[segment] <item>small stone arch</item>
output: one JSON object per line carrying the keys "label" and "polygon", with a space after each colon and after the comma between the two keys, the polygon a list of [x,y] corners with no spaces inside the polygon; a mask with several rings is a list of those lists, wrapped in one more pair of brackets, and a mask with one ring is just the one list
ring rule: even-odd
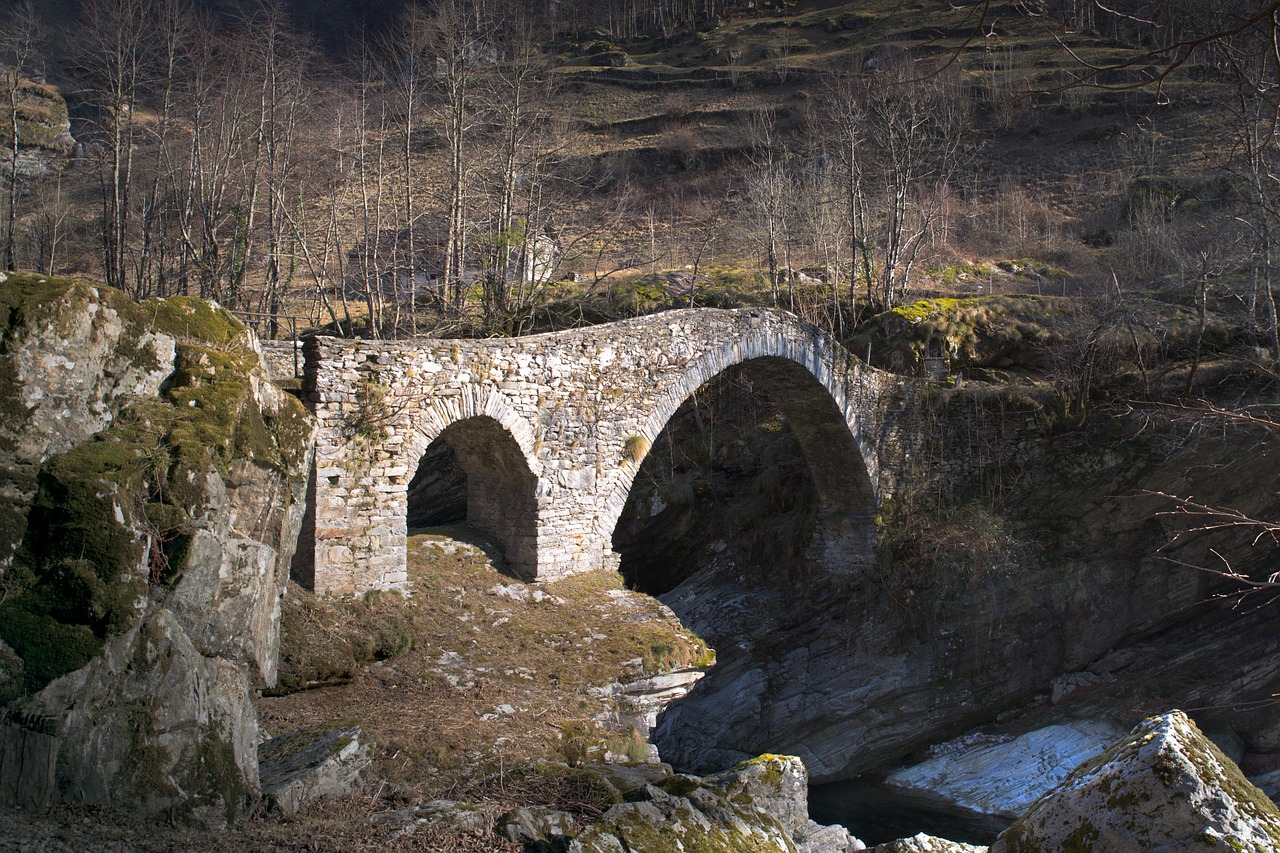
{"label": "small stone arch", "polygon": [[[525,579],[535,578],[538,564],[538,485],[542,467],[536,453],[534,434],[526,421],[495,397],[466,394],[437,401],[425,410],[406,446],[406,468],[411,479],[428,448],[436,441],[445,440],[453,449],[467,478],[467,523],[490,536],[501,545],[509,572]],[[409,509],[407,498],[404,507],[407,520]]]}
{"label": "small stone arch", "polygon": [[411,435],[405,443],[406,464],[411,465],[421,458],[430,444],[453,423],[474,417],[483,416],[492,419],[507,432],[517,445],[531,473],[536,477],[542,477],[542,465],[537,452],[539,444],[535,431],[526,419],[512,409],[499,395],[487,393],[473,387],[464,387],[458,395],[435,399],[414,418],[411,427]]}
{"label": "small stone arch", "polygon": [[[823,332],[808,326],[789,336],[769,334],[743,340],[699,358],[653,395],[656,401],[641,430],[642,447],[650,447],[682,403],[699,388],[732,366],[746,366],[749,376],[761,386],[786,417],[795,432],[818,493],[819,516],[811,551],[830,567],[856,565],[871,558],[875,540],[874,521],[878,504],[874,456],[867,447],[850,404],[850,386],[856,382],[858,368],[843,358],[838,368],[830,353],[842,353]],[[622,467],[598,524],[598,536],[610,541],[642,460],[642,455]]]}

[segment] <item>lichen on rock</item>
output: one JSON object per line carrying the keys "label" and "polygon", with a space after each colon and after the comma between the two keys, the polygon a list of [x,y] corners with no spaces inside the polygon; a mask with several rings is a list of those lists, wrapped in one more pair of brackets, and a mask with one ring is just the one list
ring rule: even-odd
{"label": "lichen on rock", "polygon": [[[790,756],[764,755],[707,778],[678,774],[647,782],[637,776],[633,780],[635,787],[625,784],[626,773],[615,770],[608,774],[610,779],[620,781],[627,801],[609,808],[601,818],[575,837],[567,848],[574,853],[614,853],[618,851],[654,851],[683,850],[701,853],[754,853],[758,851],[846,851],[866,849],[841,827],[821,827],[807,819],[807,772],[800,759]],[[646,776],[651,779],[659,765],[649,765]]]}
{"label": "lichen on rock", "polygon": [[1044,796],[991,846],[991,853],[1037,853],[1048,850],[1068,850],[1084,853],[1123,850],[1173,850],[1196,849],[1260,853],[1280,849],[1280,812],[1180,710],[1147,719],[1103,754],[1076,769],[1060,786]]}
{"label": "lichen on rock", "polygon": [[335,720],[274,738],[259,745],[260,777],[264,799],[285,814],[295,814],[307,805],[319,799],[346,794],[357,788],[370,763],[371,745],[357,720]]}
{"label": "lichen on rock", "polygon": [[985,853],[987,848],[948,840],[928,835],[923,832],[911,837],[899,839],[873,847],[874,853]]}
{"label": "lichen on rock", "polygon": [[[22,273],[0,284],[0,397],[0,478],[11,486],[3,491],[25,522],[6,530],[11,561],[3,574],[8,594],[0,610],[0,636],[21,660],[21,689],[0,685],[16,714],[0,731],[0,751],[38,736],[58,739],[51,780],[25,780],[54,799],[70,799],[216,823],[233,818],[258,794],[254,690],[274,683],[279,631],[279,599],[301,522],[311,442],[310,418],[299,403],[268,382],[253,335],[229,313],[209,303],[182,297],[136,304],[110,288]],[[33,772],[0,761],[0,793],[6,774]],[[40,731],[11,720],[38,721]]]}

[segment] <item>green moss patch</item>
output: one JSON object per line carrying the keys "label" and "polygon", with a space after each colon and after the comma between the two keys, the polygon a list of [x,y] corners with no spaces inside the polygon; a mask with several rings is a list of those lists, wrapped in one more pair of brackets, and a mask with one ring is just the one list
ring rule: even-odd
{"label": "green moss patch", "polygon": [[0,611],[0,635],[27,661],[24,690],[35,692],[56,677],[85,665],[106,639],[132,625],[149,590],[164,590],[183,572],[195,519],[206,510],[208,477],[225,474],[234,462],[245,459],[296,478],[306,457],[307,416],[300,403],[288,397],[272,418],[263,414],[252,393],[249,374],[258,364],[241,325],[223,310],[187,297],[151,301],[139,307],[112,289],[74,281],[20,273],[0,285],[0,324],[7,347],[24,338],[36,326],[70,330],[92,303],[107,304],[127,321],[117,354],[155,357],[139,340],[157,330],[177,337],[177,367],[159,398],[139,401],[122,411],[108,430],[44,463],[35,478],[35,496],[26,520],[24,542],[7,574],[8,602]]}
{"label": "green moss patch", "polygon": [[[900,372],[918,372],[927,358],[942,357],[952,369],[963,368],[968,376],[977,368],[1037,369],[1052,366],[1053,360],[1072,353],[1105,352],[1119,358],[1133,358],[1135,342],[1147,362],[1164,357],[1183,357],[1193,351],[1200,334],[1195,312],[1188,308],[1137,296],[1119,306],[1104,300],[1025,295],[1006,295],[963,298],[934,298],[900,306],[868,320],[846,344],[852,352],[865,353],[870,348],[874,365]],[[1209,352],[1230,344],[1230,328],[1218,317],[1209,317],[1200,346]]]}
{"label": "green moss patch", "polygon": [[1000,365],[1036,362],[1049,344],[1061,339],[1063,321],[1071,314],[1070,303],[1050,297],[1020,296],[990,296],[967,298],[943,298],[924,300],[895,308],[872,319],[849,344],[853,352],[865,352],[870,343],[874,364],[895,369],[916,370],[927,356],[942,356],[954,365]]}
{"label": "green moss patch", "polygon": [[[149,315],[156,330],[164,332],[178,338],[201,342],[218,347],[226,347],[241,339],[246,327],[225,309],[194,297],[179,296],[145,301],[140,307]],[[233,347],[240,355],[251,354],[247,347]]]}

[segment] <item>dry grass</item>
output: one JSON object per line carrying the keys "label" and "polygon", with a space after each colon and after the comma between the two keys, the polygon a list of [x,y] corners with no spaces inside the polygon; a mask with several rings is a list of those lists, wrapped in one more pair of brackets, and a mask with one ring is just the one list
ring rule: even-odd
{"label": "dry grass", "polygon": [[0,850],[38,850],[47,853],[76,853],[90,850],[100,853],[171,853],[175,851],[226,851],[230,853],[272,853],[276,851],[349,852],[394,850],[424,853],[519,853],[524,847],[504,840],[486,830],[451,832],[426,826],[409,835],[395,834],[402,824],[369,820],[388,804],[362,796],[321,804],[298,818],[259,817],[229,831],[213,832],[150,824],[110,810],[64,803],[38,813],[0,807]]}
{"label": "dry grass", "polygon": [[654,599],[626,591],[618,575],[593,572],[546,586],[527,585],[502,575],[480,548],[435,533],[410,539],[410,598],[380,594],[350,604],[319,600],[292,586],[286,608],[282,670],[297,681],[332,685],[261,700],[261,723],[274,734],[336,718],[359,718],[376,744],[375,775],[408,795],[425,797],[485,795],[489,777],[538,759],[577,760],[601,757],[606,746],[621,752],[630,737],[625,731],[610,731],[607,724],[616,712],[604,686],[707,659],[707,648]]}

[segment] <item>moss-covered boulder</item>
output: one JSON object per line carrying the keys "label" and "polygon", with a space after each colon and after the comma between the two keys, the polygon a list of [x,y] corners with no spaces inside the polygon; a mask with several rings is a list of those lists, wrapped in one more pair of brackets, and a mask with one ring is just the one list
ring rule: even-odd
{"label": "moss-covered boulder", "polygon": [[927,358],[944,358],[952,369],[976,366],[1005,367],[1038,363],[1048,346],[1061,339],[1073,310],[1070,302],[1049,297],[1021,296],[985,296],[981,297],[928,299],[897,307],[872,318],[848,344],[853,352],[866,352],[869,344],[874,364],[900,372],[918,372]]}
{"label": "moss-covered boulder", "polygon": [[56,161],[74,149],[75,141],[70,132],[69,116],[66,101],[55,86],[37,80],[22,78],[17,83],[15,95],[17,108],[17,140],[16,151],[14,144],[14,129],[7,120],[0,123],[0,171],[6,178],[15,172],[19,181],[43,178],[54,169]]}
{"label": "moss-covered boulder", "polygon": [[[275,682],[281,593],[301,522],[313,429],[302,405],[267,381],[253,335],[224,310],[195,299],[175,298],[135,304],[111,288],[26,274],[12,276],[0,288],[0,489],[16,519],[6,531],[0,637],[20,658],[21,685],[0,685],[8,704],[0,734],[0,792],[22,790],[29,805],[61,798],[207,822],[225,822],[258,796],[254,692]],[[49,762],[4,761],[34,751]]]}
{"label": "moss-covered boulder", "polygon": [[568,846],[571,853],[662,853],[673,850],[698,851],[702,853],[762,853],[766,851],[797,851],[796,846],[775,818],[752,807],[731,803],[709,787],[697,787],[679,797],[650,785],[645,790],[646,800],[615,805]]}
{"label": "moss-covered boulder", "polygon": [[7,566],[25,531],[28,511],[35,494],[40,466],[51,456],[64,453],[110,425],[121,411],[140,399],[154,396],[175,367],[175,338],[156,328],[149,314],[118,291],[79,281],[54,278],[31,273],[0,274],[0,485],[0,572]]}
{"label": "moss-covered boulder", "polygon": [[1127,737],[1096,758],[1076,769],[1062,784],[1039,800],[994,843],[990,853],[1043,853],[1047,851],[1074,851],[1078,853],[1129,850],[1207,850],[1259,853],[1280,849],[1280,811],[1264,794],[1248,782],[1238,768],[1181,711],[1173,711],[1141,722]]}
{"label": "moss-covered boulder", "polygon": [[[1191,308],[1135,296],[1121,304],[1106,300],[1027,295],[1005,295],[928,299],[896,307],[872,318],[846,343],[853,353],[870,352],[874,365],[898,372],[919,373],[935,358],[951,370],[996,369],[1043,369],[1080,356],[1089,348],[1131,356],[1135,345],[1147,352],[1192,354],[1201,335],[1195,313]],[[1201,344],[1208,352],[1229,343],[1231,329],[1220,317],[1209,316]]]}
{"label": "moss-covered boulder", "polygon": [[568,849],[574,853],[606,853],[683,850],[705,853],[746,853],[750,851],[839,852],[866,849],[842,827],[823,827],[807,819],[807,771],[801,759],[791,756],[763,755],[706,778],[666,772],[665,778],[655,778],[667,765],[647,765],[644,774],[607,771],[605,775],[615,784],[621,782],[627,801],[614,806],[572,841]]}
{"label": "moss-covered boulder", "polygon": [[732,802],[767,812],[776,818],[790,836],[804,835],[808,824],[808,772],[803,762],[795,756],[763,755],[739,764],[730,770],[707,777],[705,783],[720,791]]}
{"label": "moss-covered boulder", "polygon": [[[70,131],[69,116],[66,101],[54,85],[28,78],[22,78],[18,81],[16,95],[19,150],[33,148],[65,153],[75,144]],[[0,145],[13,150],[13,130],[8,122],[0,123]]]}

